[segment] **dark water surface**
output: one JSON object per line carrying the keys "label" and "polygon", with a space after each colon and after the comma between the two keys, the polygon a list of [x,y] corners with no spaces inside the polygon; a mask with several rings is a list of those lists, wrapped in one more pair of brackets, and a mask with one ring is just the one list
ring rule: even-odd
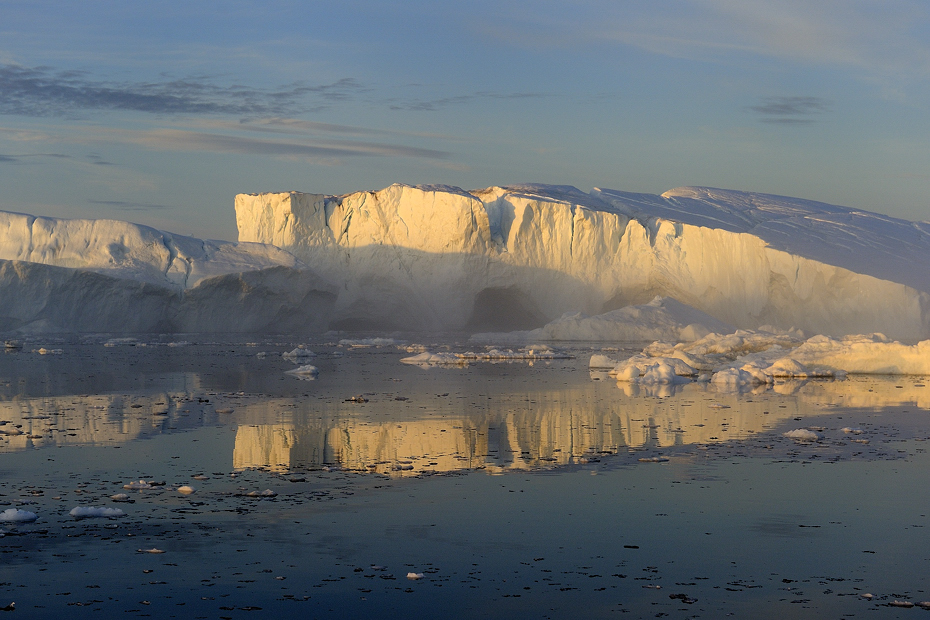
{"label": "dark water surface", "polygon": [[[35,523],[0,523],[0,607],[15,601],[16,617],[108,617],[247,618],[272,617],[766,618],[897,617],[923,611],[889,606],[889,602],[930,600],[930,456],[930,390],[916,377],[868,377],[839,382],[790,383],[742,394],[720,392],[706,383],[644,389],[618,383],[586,370],[591,347],[572,347],[577,359],[425,368],[399,363],[409,353],[393,345],[362,347],[290,339],[212,342],[192,335],[183,347],[167,338],[105,344],[106,338],[27,341],[20,350],[0,354],[0,512],[13,508],[37,513]],[[68,513],[78,506],[120,508],[122,517],[75,519]],[[318,354],[295,363],[280,356],[300,343]],[[802,443],[781,435],[797,428],[814,429],[821,439]],[[300,363],[319,367],[315,381],[284,374]],[[123,489],[139,479],[156,485],[146,490]],[[176,491],[183,484],[196,489],[189,496]]]}

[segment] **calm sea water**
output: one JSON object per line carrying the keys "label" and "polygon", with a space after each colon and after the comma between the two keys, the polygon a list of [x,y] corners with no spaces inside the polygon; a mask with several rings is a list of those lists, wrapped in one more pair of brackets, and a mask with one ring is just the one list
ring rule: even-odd
{"label": "calm sea water", "polygon": [[[106,338],[25,341],[22,349],[0,354],[0,510],[19,509],[39,515],[33,523],[0,523],[0,608],[14,601],[18,617],[129,617],[226,618],[279,617],[762,618],[894,617],[921,612],[888,604],[930,600],[929,493],[930,391],[919,377],[867,377],[838,382],[792,382],[741,394],[720,392],[706,384],[638,389],[587,371],[590,345],[568,347],[576,359],[424,368],[399,363],[408,353],[394,345],[361,347],[286,339],[218,342],[191,335],[186,345],[168,337],[105,344]],[[297,365],[281,356],[301,344],[317,354],[300,362],[320,369],[314,381],[285,373]],[[69,511],[84,506],[119,508],[121,517],[76,519]],[[817,442],[798,442],[782,435],[800,427],[818,432]],[[425,343],[431,350],[475,348],[448,338]]]}

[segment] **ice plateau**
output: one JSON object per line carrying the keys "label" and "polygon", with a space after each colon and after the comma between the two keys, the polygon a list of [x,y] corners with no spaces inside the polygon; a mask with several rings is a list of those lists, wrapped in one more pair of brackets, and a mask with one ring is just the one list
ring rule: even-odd
{"label": "ice plateau", "polygon": [[568,313],[599,314],[648,302],[658,295],[669,297],[734,327],[752,329],[765,325],[834,336],[881,332],[892,338],[914,341],[930,337],[930,271],[913,267],[930,263],[930,225],[807,200],[746,192],[688,187],[653,195],[597,189],[588,194],[569,186],[519,185],[469,191],[447,186],[413,186],[396,184],[382,190],[337,196],[293,192],[237,195],[236,214],[240,242],[267,243],[287,250],[339,287],[331,328],[400,328],[426,330],[507,330],[537,328]]}
{"label": "ice plateau", "polygon": [[266,244],[211,241],[176,235],[147,227],[116,220],[66,220],[0,211],[0,330],[35,332],[214,332],[309,331],[325,328],[336,297],[334,287],[284,250]]}

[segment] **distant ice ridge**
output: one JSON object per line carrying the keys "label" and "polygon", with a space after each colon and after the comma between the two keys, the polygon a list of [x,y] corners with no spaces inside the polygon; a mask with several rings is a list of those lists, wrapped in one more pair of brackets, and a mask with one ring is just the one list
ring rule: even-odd
{"label": "distant ice ridge", "polygon": [[130,223],[111,220],[68,220],[0,212],[0,331],[217,332],[306,331],[325,329],[335,297],[335,288],[282,249],[263,244],[210,241],[181,236]]}
{"label": "distant ice ridge", "polygon": [[[881,332],[898,339],[914,341],[930,337],[930,270],[913,266],[930,264],[930,225],[799,199],[707,188],[678,188],[660,196],[599,189],[587,194],[570,186],[516,185],[468,192],[455,187],[393,185],[382,190],[337,196],[296,193],[243,194],[235,197],[239,241],[269,243],[288,250],[340,287],[331,328],[371,328],[505,330],[536,328],[569,313],[593,315],[647,302],[658,295],[672,298],[733,326],[751,330],[765,324],[831,335]],[[596,331],[596,321],[565,317],[559,325],[546,326],[553,333],[563,328]]]}

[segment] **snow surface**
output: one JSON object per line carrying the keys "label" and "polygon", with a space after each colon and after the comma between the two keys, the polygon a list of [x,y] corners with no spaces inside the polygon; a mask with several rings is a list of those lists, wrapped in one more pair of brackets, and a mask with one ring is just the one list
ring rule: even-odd
{"label": "snow surface", "polygon": [[324,329],[335,298],[335,289],[283,249],[263,244],[210,241],[181,236],[130,223],[111,220],[65,220],[0,211],[0,330],[33,332],[88,331],[127,332],[218,332],[305,331]]}
{"label": "snow surface", "polygon": [[468,192],[456,187],[393,185],[382,190],[337,196],[296,193],[242,194],[235,198],[240,241],[269,243],[285,248],[340,287],[331,328],[368,328],[504,330],[537,328],[568,313],[598,314],[668,296],[736,327],[754,329],[763,324],[837,336],[877,332],[910,342],[930,337],[930,271],[913,267],[930,263],[930,223],[916,223],[801,199],[706,188],[679,188],[659,196],[598,189],[588,194],[567,186],[517,185]]}

